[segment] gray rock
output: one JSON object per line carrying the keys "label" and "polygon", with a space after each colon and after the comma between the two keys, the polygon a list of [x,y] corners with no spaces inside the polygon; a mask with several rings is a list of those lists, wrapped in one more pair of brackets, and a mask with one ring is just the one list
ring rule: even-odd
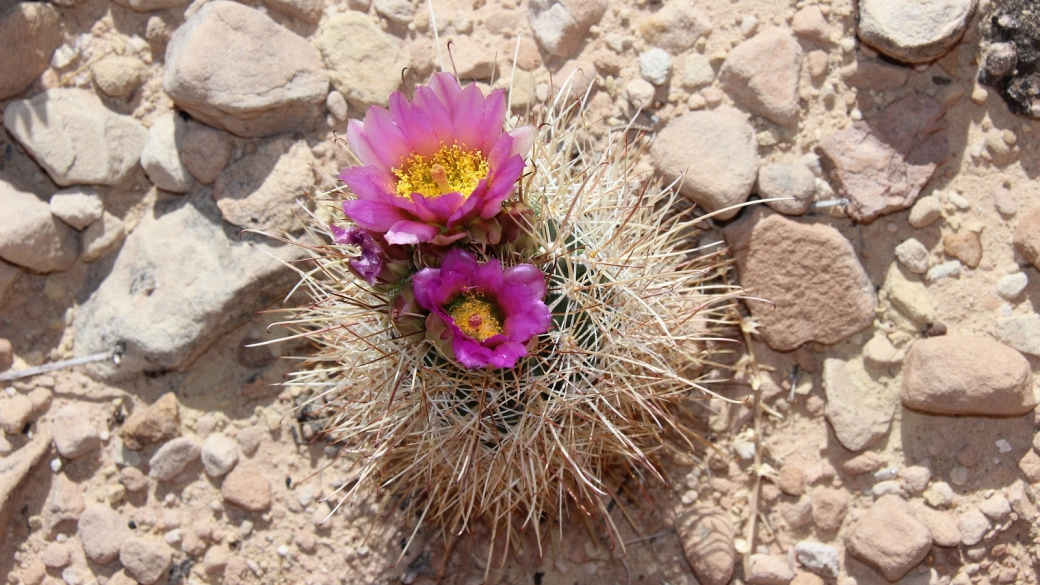
{"label": "gray rock", "polygon": [[980,510],[968,510],[960,515],[958,519],[958,525],[961,535],[961,543],[965,546],[973,546],[979,543],[992,526],[988,518]]}
{"label": "gray rock", "polygon": [[898,245],[895,249],[895,254],[900,263],[910,272],[914,274],[923,274],[927,271],[928,267],[929,252],[921,242],[914,238],[909,238]]}
{"label": "gray rock", "polygon": [[227,164],[232,152],[232,141],[228,134],[190,120],[187,124],[187,131],[181,145],[181,160],[190,173],[201,183],[208,185],[213,183]]}
{"label": "gray rock", "polygon": [[82,230],[101,218],[104,210],[103,201],[94,188],[88,187],[72,187],[72,188],[57,192],[50,198],[50,212],[71,227],[77,230]]}
{"label": "gray rock", "polygon": [[363,111],[371,105],[387,106],[390,94],[399,88],[401,82],[400,71],[409,66],[409,54],[391,41],[387,36],[367,15],[356,12],[348,12],[330,17],[322,25],[314,42],[321,54],[333,87],[343,95],[351,105]]}
{"label": "gray rock", "polygon": [[238,460],[239,454],[236,441],[220,433],[214,433],[207,437],[203,445],[201,455],[203,464],[206,474],[212,477],[221,477],[227,474],[234,467]]}
{"label": "gray rock", "polygon": [[298,19],[309,24],[315,24],[319,22],[322,15],[324,4],[321,0],[265,0],[265,4],[273,11]]}
{"label": "gray rock", "polygon": [[898,392],[875,380],[858,359],[845,362],[839,359],[829,358],[824,361],[823,385],[827,401],[826,415],[840,443],[851,451],[860,451],[868,447],[887,434],[896,408],[899,402]]}
{"label": "gray rock", "polygon": [[[656,167],[670,182],[683,175],[680,191],[710,212],[745,202],[757,178],[759,163],[754,130],[741,112],[730,108],[720,108],[712,111],[688,112],[670,121],[659,134],[651,146],[651,155]],[[737,208],[717,215],[718,219],[729,219],[737,214]]]}
{"label": "gray rock", "polygon": [[659,86],[663,85],[667,82],[671,72],[672,59],[670,55],[662,49],[657,48],[653,48],[642,53],[639,58],[640,70],[641,76],[652,84]]}
{"label": "gray rock", "polygon": [[147,12],[179,7],[187,4],[192,0],[113,0],[115,3],[138,12]]}
{"label": "gray rock", "polygon": [[254,243],[255,249],[233,229],[224,229],[211,195],[205,190],[185,198],[157,203],[154,210],[147,210],[142,220],[126,240],[108,276],[77,313],[75,347],[81,355],[110,350],[119,341],[125,341],[127,349],[118,371],[100,363],[94,373],[101,375],[131,375],[142,370],[162,370],[182,368],[190,364],[216,336],[230,330],[282,296],[285,287],[295,281],[295,273],[261,251],[266,251],[283,260],[298,258],[301,254],[297,248],[273,245],[265,241]]}
{"label": "gray rock", "polygon": [[149,461],[149,477],[161,481],[170,481],[183,471],[192,462],[199,458],[201,447],[194,439],[186,437],[178,437],[167,442],[158,449]]}
{"label": "gray rock", "polygon": [[758,194],[764,199],[775,198],[789,198],[788,200],[774,201],[766,201],[768,206],[778,212],[787,215],[802,215],[807,212],[813,201],[816,187],[815,182],[815,177],[810,169],[803,165],[778,163],[760,166],[758,174],[757,185]]}
{"label": "gray rock", "polygon": [[125,97],[135,90],[147,79],[148,73],[147,66],[139,59],[133,57],[119,56],[113,56],[102,59],[92,66],[91,70],[94,82],[101,91],[111,97],[120,98]]}
{"label": "gray rock", "polygon": [[1000,522],[1007,518],[1011,511],[1011,505],[1007,497],[998,492],[992,495],[986,499],[980,504],[979,509],[985,516],[996,522]]}
{"label": "gray rock", "polygon": [[839,573],[839,554],[834,547],[819,542],[803,540],[797,543],[794,548],[795,557],[802,566],[812,572],[825,578],[834,579]]}
{"label": "gray rock", "polygon": [[544,50],[553,56],[565,58],[572,56],[577,50],[590,27],[601,19],[608,6],[607,0],[563,0],[558,2],[553,0],[533,0],[529,5],[528,19],[535,39]]}
{"label": "gray rock", "polygon": [[126,231],[124,223],[117,217],[108,212],[104,212],[100,221],[92,223],[81,235],[81,245],[83,252],[80,259],[85,263],[91,263],[109,254],[117,249],[125,239]]}
{"label": "gray rock", "polygon": [[884,495],[879,498],[855,524],[845,539],[850,554],[877,569],[890,581],[897,581],[922,561],[932,546],[932,537],[927,527],[914,517],[905,501],[896,495]]}
{"label": "gray rock", "polygon": [[163,87],[176,104],[198,120],[240,136],[258,137],[299,130],[316,117],[328,92],[328,77],[322,67],[319,53],[304,39],[280,26],[263,13],[236,2],[217,0],[205,5],[174,32],[167,46]]}
{"label": "gray rock", "polygon": [[960,40],[975,9],[977,0],[938,0],[922,3],[893,0],[860,0],[859,5],[859,21],[856,33],[862,41],[894,59],[909,63],[925,63],[936,59],[948,51]]}
{"label": "gray rock", "polygon": [[299,231],[303,226],[297,216],[301,212],[294,200],[304,195],[314,183],[314,175],[311,165],[314,161],[313,154],[304,139],[293,143],[284,139],[278,139],[263,146],[253,155],[245,157],[226,169],[217,179],[212,194],[225,220],[241,228],[258,230],[274,234]]}
{"label": "gray rock", "polygon": [[1029,282],[1027,274],[1023,272],[1015,272],[1017,273],[1007,275],[1003,277],[998,281],[996,289],[997,294],[1006,300],[1011,301],[1018,297],[1025,289]]}
{"label": "gray rock", "polygon": [[100,437],[96,425],[84,411],[83,404],[69,404],[57,411],[52,418],[52,429],[55,447],[62,456],[68,459],[74,459],[90,453],[100,446]]}
{"label": "gray rock", "polygon": [[402,25],[406,25],[411,22],[414,17],[415,9],[409,0],[374,0],[373,4],[377,13],[381,15],[391,22]]}
{"label": "gray rock", "polygon": [[341,122],[346,121],[348,114],[348,105],[344,97],[339,91],[334,90],[329,93],[326,99],[326,108],[329,112],[336,120]]}
{"label": "gray rock", "polygon": [[72,266],[78,254],[77,234],[73,229],[52,215],[49,205],[33,194],[6,180],[0,175],[0,217],[5,218],[0,224],[0,258],[33,271],[44,273],[66,270]]}
{"label": "gray rock", "polygon": [[769,28],[733,48],[719,72],[719,79],[724,90],[732,96],[735,101],[753,113],[782,126],[790,126],[797,122],[800,110],[798,98],[798,84],[803,52],[797,40],[785,29]]}
{"label": "gray rock", "polygon": [[952,260],[930,267],[925,275],[925,279],[929,282],[934,282],[944,278],[956,276],[960,274],[961,264],[960,260]]}
{"label": "gray rock", "polygon": [[1040,357],[1040,315],[1032,314],[998,318],[994,333],[998,340],[1011,347],[1025,354]]}
{"label": "gray rock", "polygon": [[185,120],[172,112],[157,119],[149,130],[146,142],[141,155],[141,164],[149,178],[155,186],[166,191],[181,193],[187,192],[193,184],[192,176],[181,160],[180,152],[187,130]]}
{"label": "gray rock", "polygon": [[159,580],[170,566],[172,559],[172,551],[165,543],[157,539],[144,537],[132,537],[123,542],[119,552],[119,561],[131,576],[143,585],[151,585]]}
{"label": "gray rock", "polygon": [[21,2],[0,5],[0,38],[5,39],[0,45],[0,63],[6,64],[0,70],[0,101],[16,96],[26,90],[49,67],[54,51],[62,44],[62,32],[61,17],[57,9],[47,3],[37,2]]}
{"label": "gray rock", "polygon": [[126,522],[115,510],[104,504],[91,504],[85,508],[78,521],[77,532],[87,558],[100,565],[105,565],[115,560],[119,555],[122,544],[133,535]]}
{"label": "gray rock", "polygon": [[106,108],[97,96],[86,90],[71,88],[56,88],[39,94],[28,100],[14,100],[6,107],[4,113],[4,126],[28,151],[58,185],[89,184],[111,185],[121,182],[137,164],[147,136],[146,128],[131,117],[116,114]]}
{"label": "gray rock", "polygon": [[639,23],[639,29],[650,43],[663,49],[674,55],[681,54],[694,46],[699,38],[706,36],[711,33],[712,27],[711,21],[691,3],[675,0],[671,0],[655,13],[648,16]]}
{"label": "gray rock", "polygon": [[949,158],[946,133],[945,108],[938,102],[926,96],[912,94],[888,106],[868,122],[858,122],[819,141],[818,152],[839,193],[850,199],[847,210],[850,217],[862,222],[869,222],[882,215],[905,209],[911,205],[939,165]]}

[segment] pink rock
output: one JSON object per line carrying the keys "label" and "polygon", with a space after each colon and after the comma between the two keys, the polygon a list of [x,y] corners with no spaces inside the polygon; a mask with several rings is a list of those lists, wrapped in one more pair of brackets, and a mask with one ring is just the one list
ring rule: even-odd
{"label": "pink rock", "polygon": [[771,348],[789,352],[810,341],[828,344],[837,343],[870,326],[873,321],[875,301],[874,289],[849,241],[834,228],[818,224],[806,225],[757,208],[747,220],[727,228],[725,236],[737,261],[741,285],[752,295],[771,302],[748,301],[749,309],[759,324],[762,337]]}
{"label": "pink rock", "polygon": [[909,69],[885,64],[875,61],[862,59],[840,69],[838,73],[848,86],[863,89],[872,89],[876,91],[889,91],[897,89],[905,85],[909,75]]}
{"label": "pink rock", "polygon": [[1032,389],[1032,373],[1028,362],[1020,353],[992,339],[951,335],[915,341],[908,353],[904,365],[901,396],[904,406],[934,414],[984,416],[1019,416],[1032,411],[1037,404]]}
{"label": "pink rock", "polygon": [[848,510],[850,498],[847,492],[841,489],[827,488],[816,488],[812,494],[812,511],[813,521],[819,529],[825,532],[830,532],[838,530]]}
{"label": "pink rock", "polygon": [[261,512],[271,507],[271,486],[267,478],[257,468],[247,465],[237,465],[225,478],[221,487],[221,493],[225,501],[251,512]]}
{"label": "pink rock", "polygon": [[847,549],[850,554],[878,570],[890,581],[897,581],[923,560],[932,545],[932,539],[927,527],[913,516],[907,503],[896,495],[884,495],[876,501],[863,517],[859,519],[845,539]]}
{"label": "pink rock", "polygon": [[799,112],[798,83],[803,53],[800,46],[788,30],[778,28],[770,28],[739,44],[730,52],[718,75],[723,88],[740,104],[752,112],[783,126],[790,126],[797,121]]}
{"label": "pink rock", "polygon": [[869,222],[882,215],[902,210],[911,206],[938,166],[947,160],[949,155],[946,135],[945,108],[938,102],[928,97],[914,94],[892,104],[868,122],[858,122],[821,140],[818,150],[825,168],[836,184],[838,192],[849,199],[848,215],[857,221]]}
{"label": "pink rock", "polygon": [[1014,244],[1023,257],[1036,267],[1040,267],[1040,207],[1035,207],[1024,213],[1019,219],[1014,234]]}

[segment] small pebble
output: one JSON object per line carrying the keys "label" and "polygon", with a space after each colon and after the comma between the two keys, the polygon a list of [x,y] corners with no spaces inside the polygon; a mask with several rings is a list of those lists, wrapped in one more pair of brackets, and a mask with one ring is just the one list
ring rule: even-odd
{"label": "small pebble", "polygon": [[1010,301],[1016,298],[1021,294],[1028,284],[1028,275],[1022,271],[1002,277],[998,282],[996,289],[997,294],[1004,299]]}
{"label": "small pebble", "polygon": [[955,485],[962,486],[966,484],[968,480],[969,470],[964,467],[958,466],[951,470],[950,475],[950,482]]}
{"label": "small pebble", "polygon": [[956,276],[960,274],[961,266],[961,262],[957,260],[953,260],[931,267],[926,274],[926,279],[931,282],[933,282],[948,277]]}
{"label": "small pebble", "polygon": [[1011,452],[1012,448],[1010,444],[1007,440],[1003,439],[998,439],[995,443],[998,449],[999,453],[1004,454]]}
{"label": "small pebble", "polygon": [[877,471],[873,474],[876,481],[886,481],[895,479],[899,474],[899,467],[888,467]]}
{"label": "small pebble", "polygon": [[900,263],[909,271],[915,274],[924,274],[928,269],[928,265],[929,253],[927,249],[921,242],[914,238],[910,238],[899,244],[895,249],[896,256]]}

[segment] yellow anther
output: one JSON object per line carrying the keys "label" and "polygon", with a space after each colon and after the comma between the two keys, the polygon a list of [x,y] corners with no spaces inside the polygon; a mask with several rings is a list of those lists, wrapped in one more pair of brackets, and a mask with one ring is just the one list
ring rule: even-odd
{"label": "yellow anther", "polygon": [[467,198],[475,190],[481,179],[487,178],[488,170],[488,162],[479,151],[466,151],[456,144],[442,148],[430,158],[417,155],[410,156],[400,167],[391,170],[398,178],[396,191],[399,195],[410,198],[412,194],[417,192],[428,198],[438,197],[453,192],[458,192]]}

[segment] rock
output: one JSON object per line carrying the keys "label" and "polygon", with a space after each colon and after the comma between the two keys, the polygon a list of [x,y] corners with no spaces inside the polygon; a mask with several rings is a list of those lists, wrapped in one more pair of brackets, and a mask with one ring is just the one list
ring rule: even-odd
{"label": "rock", "polygon": [[863,89],[873,90],[878,92],[895,90],[904,86],[908,80],[909,72],[907,68],[890,65],[877,61],[861,59],[838,70],[839,75],[848,86]]}
{"label": "rock", "polygon": [[71,563],[74,546],[74,542],[65,540],[64,542],[53,542],[47,545],[40,554],[40,559],[47,568],[59,570],[67,566]]}
{"label": "rock", "polygon": [[799,563],[808,570],[825,578],[834,579],[839,573],[839,556],[836,548],[817,542],[804,540],[797,543],[794,548],[795,556]]}
{"label": "rock", "polygon": [[137,468],[128,466],[120,470],[119,481],[126,489],[128,492],[135,493],[139,492],[147,488],[149,483],[145,475]]}
{"label": "rock", "polygon": [[932,538],[926,526],[913,516],[907,503],[896,495],[886,495],[879,498],[864,515],[859,519],[845,538],[847,549],[851,555],[877,569],[890,581],[896,581],[904,576],[924,559],[932,544]]}
{"label": "rock", "polygon": [[452,54],[459,78],[463,80],[478,79],[490,79],[495,67],[495,53],[468,36],[460,36],[453,39]]}
{"label": "rock", "polygon": [[167,46],[163,87],[176,104],[199,121],[244,137],[259,137],[297,130],[316,117],[328,91],[328,77],[322,67],[319,52],[304,39],[277,24],[263,13],[236,2],[217,0],[203,6],[173,33]]}
{"label": "rock", "polygon": [[185,122],[180,116],[172,113],[157,119],[149,130],[147,139],[141,155],[141,164],[152,183],[162,190],[178,193],[188,192],[192,185],[192,177],[181,160],[179,152],[187,131]]}
{"label": "rock", "polygon": [[799,115],[798,84],[803,53],[797,41],[788,31],[778,28],[772,28],[763,31],[733,48],[719,72],[719,78],[723,89],[732,96],[735,101],[753,113],[782,126],[790,126],[796,123]]}
{"label": "rock", "polygon": [[826,51],[818,50],[812,50],[806,56],[806,60],[811,78],[815,80],[823,77],[830,70],[830,57]]}
{"label": "rock", "polygon": [[856,34],[862,41],[895,60],[911,63],[925,63],[935,60],[951,49],[959,41],[976,6],[976,0],[942,0],[920,4],[902,2],[898,0],[862,0],[859,4],[859,21]]}
{"label": "rock", "polygon": [[143,585],[150,585],[157,582],[165,573],[172,561],[172,553],[169,547],[163,542],[152,538],[134,537],[126,540],[122,545],[119,552],[119,558],[120,562],[130,575]]}
{"label": "rock", "polygon": [[259,581],[251,569],[246,559],[240,556],[234,556],[229,559],[223,573],[223,585],[253,585],[259,583]]}
{"label": "rock", "polygon": [[329,93],[326,99],[326,108],[329,112],[337,121],[342,122],[346,121],[348,117],[348,105],[344,97],[339,91],[334,90]]}
{"label": "rock", "polygon": [[870,222],[882,215],[908,208],[914,201],[937,167],[949,157],[946,132],[945,109],[939,102],[925,96],[913,94],[891,104],[867,122],[858,122],[820,141],[818,152],[839,193],[849,199],[848,215],[857,221]]}
{"label": "rock", "polygon": [[952,260],[929,268],[925,275],[925,279],[930,282],[934,282],[943,278],[951,277],[959,275],[960,273],[961,264],[959,260]]}
{"label": "rock", "polygon": [[115,3],[138,12],[148,12],[162,10],[179,7],[189,3],[191,0],[113,0]]}
{"label": "rock", "polygon": [[58,410],[52,417],[52,429],[55,446],[62,457],[69,459],[75,459],[93,451],[101,445],[100,437],[96,426],[84,409],[83,404],[69,404]]}
{"label": "rock", "polygon": [[180,437],[170,440],[157,450],[149,462],[150,469],[149,477],[161,481],[170,481],[183,471],[187,465],[199,458],[201,447],[193,438]]}
{"label": "rock", "polygon": [[557,57],[566,58],[575,53],[591,26],[599,22],[608,7],[608,0],[562,0],[558,2],[551,0],[535,0],[529,3],[528,21],[536,41],[548,53]]}
{"label": "rock", "polygon": [[901,469],[898,476],[903,479],[908,490],[912,493],[920,493],[924,491],[928,484],[931,478],[931,470],[927,467],[919,465],[915,465]]}
{"label": "rock", "polygon": [[569,60],[561,66],[556,77],[561,80],[559,93],[563,95],[565,100],[576,100],[584,97],[596,80],[597,76],[597,71],[593,63],[581,60]]}
{"label": "rock", "polygon": [[1014,245],[1024,258],[1035,267],[1040,267],[1040,207],[1034,207],[1021,216],[1014,231]]}
{"label": "rock", "polygon": [[15,394],[8,399],[0,403],[0,427],[5,433],[13,435],[21,434],[24,427],[31,417],[33,409],[33,405],[30,399],[24,394]]}
{"label": "rock", "polygon": [[263,439],[261,432],[254,427],[247,427],[240,431],[235,438],[243,453],[248,456],[254,455]]}
{"label": "rock", "polygon": [[757,297],[768,299],[776,305],[759,301],[748,301],[751,312],[760,326],[759,331],[768,345],[777,351],[791,351],[810,341],[827,344],[837,343],[870,326],[874,317],[874,289],[849,241],[834,228],[818,224],[801,224],[782,216],[755,210],[747,220],[726,229],[725,238],[737,260],[741,285]]}
{"label": "rock", "polygon": [[876,471],[884,466],[884,461],[874,452],[867,451],[850,459],[841,464],[842,471],[849,475],[860,475]]}
{"label": "rock", "polygon": [[958,519],[958,527],[961,533],[961,543],[965,546],[973,546],[979,543],[992,526],[990,522],[983,513],[978,510],[968,510],[960,515]]}
{"label": "rock", "polygon": [[1032,314],[1002,318],[998,319],[995,331],[996,336],[1000,341],[1014,349],[1029,355],[1040,356],[1040,316]]}
{"label": "rock", "polygon": [[898,349],[891,343],[886,335],[879,331],[863,346],[863,360],[865,364],[874,368],[885,369],[902,363],[905,356],[904,352]]}
{"label": "rock", "polygon": [[0,215],[4,220],[0,225],[0,258],[33,271],[44,273],[67,270],[75,261],[78,254],[77,234],[73,229],[53,216],[49,206],[35,195],[6,180],[0,175]]}
{"label": "rock", "polygon": [[900,244],[895,248],[896,257],[903,266],[909,271],[914,274],[924,274],[928,268],[928,264],[929,252],[921,242],[913,238],[909,238]]}
{"label": "rock", "polygon": [[942,214],[942,205],[938,198],[934,196],[926,196],[917,201],[912,207],[908,218],[908,222],[912,227],[920,229],[932,224],[940,218]]}
{"label": "rock", "polygon": [[116,114],[107,109],[96,95],[86,90],[71,88],[56,88],[39,94],[28,100],[14,100],[4,109],[4,124],[7,129],[26,149],[58,185],[89,184],[113,185],[121,182],[137,164],[147,135],[147,130],[133,118]]}
{"label": "rock", "polygon": [[11,343],[7,338],[0,338],[0,372],[3,372],[9,369],[13,364],[13,351]]}
{"label": "rock", "polygon": [[979,509],[982,513],[994,522],[1002,522],[1011,512],[1011,506],[1009,500],[1002,494],[998,492],[992,495],[986,499],[980,504]]}
{"label": "rock", "polygon": [[1030,449],[1018,462],[1019,467],[1030,483],[1033,484],[1040,482],[1040,456],[1034,450]]}
{"label": "rock", "polygon": [[230,554],[226,547],[221,544],[216,544],[207,549],[203,561],[203,570],[206,574],[210,575],[222,572],[225,568],[230,558]]}
{"label": "rock", "polygon": [[824,361],[823,385],[827,401],[826,416],[832,427],[839,442],[850,451],[859,451],[868,447],[887,434],[899,400],[895,389],[878,382],[868,373],[860,359],[854,359],[846,362],[835,358],[829,358]]}
{"label": "rock", "polygon": [[683,88],[690,90],[696,90],[706,85],[710,85],[714,81],[715,73],[708,59],[697,53],[692,53],[677,60],[675,68],[677,78]]}
{"label": "rock", "polygon": [[814,5],[810,5],[799,10],[795,13],[791,22],[791,29],[797,36],[818,42],[825,43],[830,43],[830,29],[827,21],[820,8]]}
{"label": "rock", "polygon": [[639,22],[638,26],[644,37],[653,45],[661,48],[674,55],[682,54],[694,46],[699,38],[706,36],[711,33],[712,25],[706,16],[691,4],[677,0],[671,0],[655,13],[650,15]]}
{"label": "rock", "polygon": [[1018,416],[1029,412],[1037,405],[1032,389],[1032,373],[1026,359],[1015,350],[993,340],[956,335],[917,340],[911,347],[904,364],[901,396],[903,404],[907,407],[934,414],[984,416]]}
{"label": "rock", "polygon": [[20,94],[31,86],[49,66],[54,52],[62,43],[62,28],[60,12],[48,3],[20,2],[11,4],[9,9],[0,8],[0,36],[4,41],[0,46],[0,63],[9,64],[0,69],[0,100],[5,100]]}
{"label": "rock", "polygon": [[63,523],[70,523],[74,525],[80,518],[85,509],[85,502],[83,496],[84,487],[73,482],[65,474],[58,474],[55,478],[43,510],[44,531],[46,535],[53,535],[61,528]]}
{"label": "rock", "polygon": [[1014,483],[1009,487],[1007,492],[1009,501],[1014,512],[1021,518],[1028,522],[1034,522],[1040,514],[1032,500],[1025,484],[1021,479],[1016,479]]}
{"label": "rock", "polygon": [[959,233],[952,233],[944,235],[943,240],[944,251],[947,256],[954,257],[970,268],[977,268],[981,261],[983,252],[981,242],[978,234],[971,231],[966,231]]}
{"label": "rock", "polygon": [[765,202],[769,207],[778,212],[787,215],[802,215],[806,213],[813,201],[815,193],[815,177],[810,169],[800,164],[789,164],[781,163],[764,165],[759,168],[757,182],[758,193],[763,199],[776,198],[790,198],[790,200],[772,201]]}
{"label": "rock", "polygon": [[[14,496],[25,477],[37,466],[42,458],[49,452],[52,436],[48,430],[44,428],[36,433],[29,442],[13,452],[0,457],[0,522],[8,523],[12,521],[13,508],[19,503]],[[0,440],[4,435],[0,434]]]}
{"label": "rock", "polygon": [[993,194],[993,202],[996,209],[1002,216],[1009,217],[1016,215],[1019,209],[1018,203],[1011,191],[1006,186],[1002,185],[994,189]]}
{"label": "rock", "polygon": [[220,433],[214,433],[207,437],[202,448],[202,461],[206,474],[212,477],[221,477],[228,473],[238,461],[239,456],[237,444],[234,440]]}
{"label": "rock", "polygon": [[724,585],[730,582],[736,560],[736,552],[733,545],[734,529],[728,513],[715,507],[699,506],[676,519],[678,533],[684,552],[696,578],[703,585]]}
{"label": "rock", "polygon": [[82,232],[81,241],[82,254],[80,259],[85,263],[91,263],[103,257],[116,250],[122,243],[126,234],[125,226],[119,218],[105,211],[100,221],[95,222]]}
{"label": "rock", "polygon": [[957,521],[950,513],[940,511],[925,507],[919,507],[913,511],[914,515],[928,530],[932,537],[933,544],[944,547],[957,547],[961,541],[961,535]]}
{"label": "rock", "polygon": [[75,187],[55,193],[51,198],[49,204],[51,213],[76,230],[82,230],[101,218],[104,211],[103,202],[97,194],[96,189],[89,187]]}
{"label": "rock", "polygon": [[[711,212],[744,202],[750,193],[757,177],[759,162],[753,128],[739,111],[728,108],[721,108],[711,111],[699,111],[682,114],[668,123],[651,145],[651,156],[656,167],[670,182],[683,175],[680,192]],[[729,219],[736,215],[737,209],[718,214],[718,219]]]}
{"label": "rock", "polygon": [[928,289],[917,279],[906,275],[899,266],[894,264],[890,266],[882,292],[898,311],[916,323],[923,325],[934,323],[936,319],[935,309],[928,297]]}
{"label": "rock", "polygon": [[671,56],[663,50],[658,48],[653,48],[642,53],[639,58],[640,70],[641,76],[651,83],[657,86],[664,85],[668,80],[671,72],[672,60]]}
{"label": "rock", "polygon": [[763,554],[752,554],[751,559],[751,570],[746,582],[750,585],[788,585],[794,577],[794,573],[789,566],[786,559],[775,556]]}
{"label": "rock", "polygon": [[630,103],[645,110],[653,106],[656,90],[650,82],[640,78],[634,78],[625,85],[625,92]]}
{"label": "rock", "polygon": [[115,511],[105,504],[91,504],[85,508],[79,519],[77,532],[87,558],[100,565],[105,565],[116,559],[120,553],[120,549],[124,542],[133,536],[126,521]]}
{"label": "rock", "polygon": [[812,494],[812,511],[813,521],[820,530],[826,532],[832,532],[839,529],[847,512],[850,498],[847,492],[841,489],[827,488],[816,488]]}
{"label": "rock", "polygon": [[954,494],[950,485],[945,482],[936,482],[927,489],[922,494],[928,504],[937,508],[949,506],[953,500]]}
{"label": "rock", "polygon": [[1023,272],[1016,272],[1016,273],[1005,276],[998,281],[996,289],[997,294],[1006,300],[1011,301],[1018,297],[1025,289],[1028,284],[1028,276]]}
{"label": "rock", "polygon": [[409,0],[374,0],[373,4],[377,13],[394,23],[401,25],[406,25],[410,23],[414,17],[415,9]]}
{"label": "rock", "polygon": [[272,10],[290,17],[298,19],[309,24],[316,24],[320,21],[322,14],[324,5],[321,0],[265,0],[265,4]]}
{"label": "rock", "polygon": [[793,529],[797,529],[808,524],[812,521],[812,511],[811,498],[803,495],[795,502],[781,502],[778,507],[781,515],[787,523]]}
{"label": "rock", "polygon": [[[322,24],[314,44],[320,51],[333,87],[344,95],[350,104],[362,111],[373,105],[387,106],[390,94],[400,86],[401,80],[400,71],[409,66],[409,54],[393,43],[367,15],[356,12],[348,12],[331,16]],[[322,95],[323,100],[327,92]]]}
{"label": "rock", "polygon": [[221,488],[221,493],[224,501],[237,506],[251,512],[260,512],[269,509],[271,504],[271,489],[269,481],[257,468],[247,465],[237,465],[224,479]]}
{"label": "rock", "polygon": [[315,159],[305,140],[292,143],[287,140],[279,139],[264,145],[255,154],[247,156],[226,169],[217,179],[212,194],[225,220],[244,229],[251,229],[279,235],[300,230],[303,226],[297,217],[301,211],[294,201],[305,195],[314,182],[314,175],[311,165]]}
{"label": "rock", "polygon": [[121,433],[126,446],[132,450],[136,450],[148,445],[168,440],[180,435],[180,424],[178,403],[175,395],[171,392],[163,395],[155,403],[135,411],[124,422]]}
{"label": "rock", "polygon": [[[183,368],[190,364],[216,336],[233,329],[282,296],[296,277],[294,272],[254,247],[284,261],[300,257],[300,249],[259,241],[250,245],[249,237],[241,237],[236,229],[223,227],[219,212],[209,193],[203,190],[182,198],[156,203],[127,238],[107,277],[76,314],[75,350],[82,356],[112,348],[118,339],[127,345],[118,371],[105,363],[94,364],[93,373],[103,376],[128,376],[143,370],[154,371]],[[181,260],[191,257],[191,264]]]}
{"label": "rock", "polygon": [[144,62],[137,58],[124,56],[111,56],[100,60],[91,67],[92,76],[95,84],[105,95],[115,98],[122,98],[127,96],[140,86],[148,78],[148,69]]}
{"label": "rock", "polygon": [[227,164],[232,152],[232,143],[230,137],[225,133],[207,126],[193,122],[188,122],[186,132],[181,147],[181,159],[185,167],[199,182],[207,185],[213,183]]}
{"label": "rock", "polygon": [[[17,267],[0,259],[0,307],[3,307],[13,286],[21,276],[23,271]],[[0,342],[0,373],[10,367],[10,363],[5,366],[4,354],[10,357],[10,350],[9,345],[6,353],[3,349],[2,342]],[[6,189],[0,180],[0,193],[5,193]]]}
{"label": "rock", "polygon": [[779,475],[780,475],[778,485],[781,491],[787,494],[795,496],[800,496],[805,493],[806,487],[806,479],[804,471],[800,467],[790,464],[785,464],[780,468]]}

